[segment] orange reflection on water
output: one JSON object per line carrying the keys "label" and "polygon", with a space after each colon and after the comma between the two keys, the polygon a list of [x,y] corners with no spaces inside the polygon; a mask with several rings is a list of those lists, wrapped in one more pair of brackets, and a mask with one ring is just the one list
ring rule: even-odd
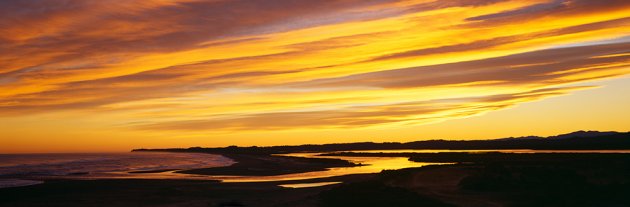
{"label": "orange reflection on water", "polygon": [[[244,176],[232,177],[221,179],[224,182],[260,182],[277,181],[298,180],[330,177],[354,174],[358,174],[377,173],[383,170],[391,170],[416,167],[439,164],[447,164],[445,163],[431,163],[415,162],[409,161],[407,157],[356,157],[334,156],[325,156],[325,158],[333,158],[347,160],[354,163],[361,164],[361,166],[347,167],[340,167],[330,168],[324,171],[319,171],[271,176]],[[317,156],[322,153],[291,153],[289,154],[283,154],[278,156],[306,157],[307,158],[322,158],[322,156]]]}
{"label": "orange reflection on water", "polygon": [[404,149],[400,150],[367,150],[345,151],[342,152],[365,153],[437,153],[454,152],[477,153],[498,152],[501,153],[630,153],[630,150],[545,150],[523,149],[500,149],[478,150],[457,150],[435,149]]}
{"label": "orange reflection on water", "polygon": [[[391,170],[416,167],[420,167],[428,165],[443,164],[445,163],[426,163],[409,161],[407,157],[355,157],[333,156],[323,156],[327,158],[333,158],[345,160],[362,165],[350,167],[336,167],[321,171],[314,171],[308,172],[269,176],[235,176],[213,175],[200,175],[176,173],[176,170],[152,173],[135,173],[119,172],[97,173],[84,176],[73,176],[72,179],[127,179],[131,178],[152,179],[177,179],[200,180],[219,180],[223,182],[260,182],[283,181],[300,180],[331,177],[338,176],[356,174],[378,173],[384,170]],[[322,156],[317,156],[322,153],[292,153],[290,154],[282,154],[276,156],[285,156],[315,158],[322,158]]]}
{"label": "orange reflection on water", "polygon": [[[393,170],[407,168],[420,167],[430,165],[451,164],[449,163],[431,163],[415,162],[409,161],[407,157],[363,157],[341,156],[318,156],[322,153],[293,153],[289,154],[280,154],[275,156],[286,156],[312,158],[332,158],[345,160],[362,165],[351,167],[336,167],[321,171],[314,171],[308,172],[269,176],[238,176],[216,175],[200,175],[176,173],[176,170],[154,173],[138,173],[118,172],[98,173],[81,176],[72,176],[67,178],[76,179],[126,179],[130,178],[153,179],[176,179],[199,180],[218,180],[231,183],[238,182],[261,182],[301,180],[357,174],[379,173],[383,170]],[[429,153],[452,152],[482,153],[487,152],[518,153],[630,153],[630,150],[540,150],[520,149],[498,150],[411,150],[380,150],[348,151],[357,153],[361,152],[368,153]],[[297,186],[305,185],[307,187],[315,183],[302,183]]]}
{"label": "orange reflection on water", "polygon": [[318,182],[316,183],[307,183],[289,184],[282,184],[277,186],[279,186],[287,188],[300,188],[317,187],[329,185],[338,184],[342,182]]}

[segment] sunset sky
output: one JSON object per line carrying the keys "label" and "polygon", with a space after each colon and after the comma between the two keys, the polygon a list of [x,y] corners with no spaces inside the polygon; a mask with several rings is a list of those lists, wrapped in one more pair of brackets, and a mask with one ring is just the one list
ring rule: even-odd
{"label": "sunset sky", "polygon": [[477,139],[532,135],[551,135],[579,130],[630,131],[630,61],[630,0],[265,0],[1,0],[0,5],[0,153],[125,151],[142,147],[149,148],[240,145],[252,146],[369,141],[378,142],[435,139]]}

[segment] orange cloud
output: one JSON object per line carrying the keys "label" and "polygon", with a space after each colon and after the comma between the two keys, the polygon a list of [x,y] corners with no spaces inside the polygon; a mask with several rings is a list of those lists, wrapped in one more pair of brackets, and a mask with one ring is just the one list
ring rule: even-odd
{"label": "orange cloud", "polygon": [[627,1],[547,0],[440,1],[428,0],[343,0],[327,1],[295,0],[263,1],[239,0],[198,0],[66,1],[7,1],[0,2],[0,121],[11,123],[46,114],[61,119],[89,114],[99,119],[98,127],[119,129],[132,134],[137,131],[187,130],[199,136],[205,131],[279,131],[295,129],[307,130],[387,127],[403,125],[419,125],[478,115],[527,102],[568,93],[585,88],[574,86],[601,79],[619,77],[628,74],[630,39],[630,5]]}

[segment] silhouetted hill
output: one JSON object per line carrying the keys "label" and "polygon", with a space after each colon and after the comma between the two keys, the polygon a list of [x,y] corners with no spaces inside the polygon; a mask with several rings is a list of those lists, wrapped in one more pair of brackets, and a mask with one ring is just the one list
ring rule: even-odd
{"label": "silhouetted hill", "polygon": [[609,150],[630,149],[630,132],[608,132],[586,131],[579,131],[545,138],[532,136],[516,138],[506,138],[486,140],[437,140],[417,141],[404,143],[394,142],[378,143],[368,142],[313,145],[281,146],[259,147],[254,146],[250,147],[241,147],[233,146],[221,148],[205,148],[199,147],[183,148],[161,149],[136,149],[132,151],[159,151],[182,152],[195,152],[229,154],[267,154],[301,152],[322,152],[339,151],[362,150],[380,150],[403,149],[451,149],[455,150],[474,149],[525,149],[548,150]]}
{"label": "silhouetted hill", "polygon": [[589,131],[577,131],[575,132],[547,137],[549,139],[565,139],[569,138],[588,137],[596,137],[600,136],[613,135],[618,134],[618,132],[609,132]]}
{"label": "silhouetted hill", "polygon": [[534,136],[514,137],[495,139],[493,140],[515,140],[534,139],[564,139],[568,138],[587,137],[595,137],[599,136],[610,135],[619,134],[619,132],[609,132],[591,131],[587,131],[579,130],[581,131],[577,131],[569,133],[552,136],[546,137]]}

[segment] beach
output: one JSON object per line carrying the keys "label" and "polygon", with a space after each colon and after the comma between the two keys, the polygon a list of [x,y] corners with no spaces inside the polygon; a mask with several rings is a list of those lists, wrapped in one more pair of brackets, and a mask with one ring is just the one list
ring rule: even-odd
{"label": "beach", "polygon": [[[444,157],[458,163],[447,165],[436,165],[383,171],[379,173],[359,174],[312,179],[262,182],[223,182],[208,180],[162,179],[111,179],[83,180],[51,179],[37,185],[0,189],[0,205],[13,206],[56,206],[344,206],[360,204],[364,206],[381,206],[390,204],[398,206],[459,206],[463,207],[492,206],[532,206],[553,201],[554,206],[589,206],[597,202],[611,205],[628,203],[626,196],[630,188],[630,154],[594,153],[571,154],[543,153],[533,156],[529,154],[511,154],[503,153],[467,154],[475,159],[457,162],[465,154],[457,153],[432,153],[434,157]],[[262,161],[270,159],[265,155],[227,156],[241,164],[234,169],[257,169]],[[299,168],[305,164],[291,158],[279,157],[271,160],[288,169]],[[300,188],[281,187],[281,185],[310,184],[327,183],[326,185]],[[229,167],[218,167],[223,169],[215,172],[204,169],[196,172],[206,173],[229,172]],[[321,167],[332,162],[315,159],[310,161]],[[269,175],[263,169],[247,173],[251,175]],[[425,154],[407,154],[411,160],[428,156]]]}

